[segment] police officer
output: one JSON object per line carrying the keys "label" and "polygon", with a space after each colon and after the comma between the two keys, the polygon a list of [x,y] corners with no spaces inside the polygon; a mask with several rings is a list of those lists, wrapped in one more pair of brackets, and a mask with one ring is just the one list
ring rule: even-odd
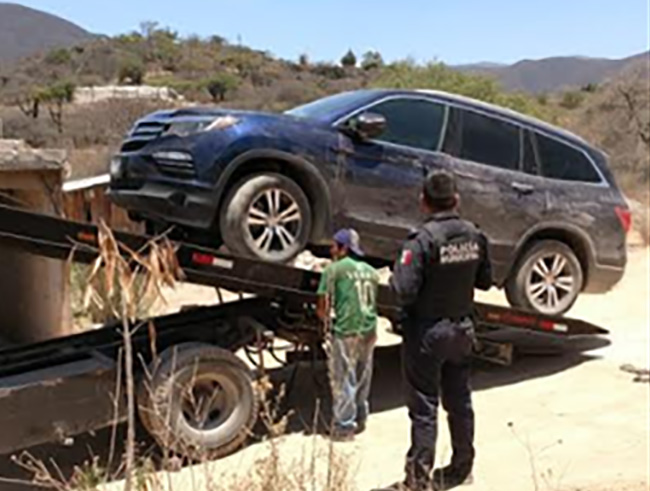
{"label": "police officer", "polygon": [[[409,237],[394,267],[391,285],[403,310],[402,326],[404,338],[402,359],[406,389],[406,400],[412,425],[411,432],[411,445],[406,458],[406,481],[393,486],[398,489],[424,490],[446,488],[461,484],[470,476],[474,457],[474,417],[471,398],[469,361],[473,342],[473,326],[472,319],[474,288],[488,289],[493,285],[486,238],[475,225],[460,218],[457,209],[459,200],[454,175],[444,171],[435,171],[426,178],[420,198],[422,210],[428,215],[427,221]],[[431,474],[434,463],[437,432],[437,409],[440,398],[447,413],[453,451],[450,465]]]}

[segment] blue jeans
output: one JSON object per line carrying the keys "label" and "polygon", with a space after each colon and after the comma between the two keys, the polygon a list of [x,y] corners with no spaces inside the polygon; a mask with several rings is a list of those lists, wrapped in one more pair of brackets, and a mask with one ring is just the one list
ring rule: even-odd
{"label": "blue jeans", "polygon": [[369,406],[368,402],[371,384],[373,367],[373,353],[376,340],[376,333],[366,335],[342,337],[333,336],[330,371],[333,403],[333,425],[335,430],[354,430],[358,424],[364,424],[369,414]]}

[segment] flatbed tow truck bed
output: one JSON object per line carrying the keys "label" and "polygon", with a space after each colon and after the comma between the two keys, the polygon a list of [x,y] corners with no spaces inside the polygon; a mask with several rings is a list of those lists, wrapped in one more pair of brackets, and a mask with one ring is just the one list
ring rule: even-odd
{"label": "flatbed tow truck bed", "polygon": [[[138,393],[140,417],[144,425],[161,445],[182,454],[196,446],[183,424],[170,430],[179,432],[174,441],[162,436],[155,422],[176,410],[151,395],[170,373],[180,377],[182,367],[164,367],[165,353],[174,353],[181,362],[185,353],[198,366],[212,366],[215,382],[228,394],[214,411],[224,431],[211,425],[211,435],[201,440],[213,458],[229,453],[243,442],[256,417],[255,389],[249,390],[244,382],[254,384],[254,378],[232,353],[244,347],[269,347],[275,337],[294,343],[298,360],[306,351],[314,356],[322,353],[322,337],[314,311],[319,274],[292,267],[225,255],[197,245],[177,243],[177,257],[187,282],[255,295],[251,298],[213,306],[196,308],[140,322],[133,335],[136,377],[141,381],[147,378],[156,386],[146,394]],[[117,382],[121,367],[123,337],[117,324],[109,324],[99,329],[43,342],[0,349],[0,455],[52,441],[64,442],[75,435],[104,427],[125,418],[123,385]],[[581,320],[540,314],[477,302],[475,316],[477,338],[475,356],[507,366],[511,361],[513,350],[547,353],[560,352],[568,346],[602,340],[607,330]],[[45,257],[89,263],[96,258],[97,227],[0,205],[0,245]],[[397,309],[389,288],[380,287],[378,309],[382,316],[395,320]],[[116,239],[133,250],[145,249],[150,237],[115,232]],[[207,363],[215,357],[226,367],[224,372]],[[161,362],[154,369],[152,363],[159,354]],[[222,349],[215,356],[214,346]]]}

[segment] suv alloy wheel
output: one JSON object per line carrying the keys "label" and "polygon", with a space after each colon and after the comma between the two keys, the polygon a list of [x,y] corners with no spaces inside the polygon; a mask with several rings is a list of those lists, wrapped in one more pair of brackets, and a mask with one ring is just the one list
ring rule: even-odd
{"label": "suv alloy wheel", "polygon": [[511,305],[552,315],[559,315],[564,313],[572,307],[582,289],[584,276],[581,264],[572,249],[562,242],[551,240],[544,240],[536,243],[525,251],[519,260],[506,284],[506,295]]}
{"label": "suv alloy wheel", "polygon": [[220,226],[225,244],[232,252],[273,262],[288,262],[301,252],[306,246],[311,232],[311,209],[308,199],[298,184],[283,175],[272,173],[266,173],[247,177],[233,188],[225,201],[221,211]]}

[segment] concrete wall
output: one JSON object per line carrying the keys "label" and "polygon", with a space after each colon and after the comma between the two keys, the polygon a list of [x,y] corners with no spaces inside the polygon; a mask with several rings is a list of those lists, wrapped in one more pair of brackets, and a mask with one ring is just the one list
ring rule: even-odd
{"label": "concrete wall", "polygon": [[[48,259],[5,248],[0,248],[0,338],[15,343],[33,342],[69,334],[72,328],[68,304],[68,289],[67,264],[62,261]],[[0,140],[0,198],[3,203],[11,203],[48,214],[61,214],[61,189],[65,165],[65,153],[49,151],[40,152],[30,149],[20,142],[9,142]]]}
{"label": "concrete wall", "polygon": [[74,103],[79,104],[87,104],[114,99],[141,99],[171,101],[183,100],[182,96],[172,89],[167,87],[141,86],[100,86],[98,87],[80,87],[75,90],[74,99]]}

